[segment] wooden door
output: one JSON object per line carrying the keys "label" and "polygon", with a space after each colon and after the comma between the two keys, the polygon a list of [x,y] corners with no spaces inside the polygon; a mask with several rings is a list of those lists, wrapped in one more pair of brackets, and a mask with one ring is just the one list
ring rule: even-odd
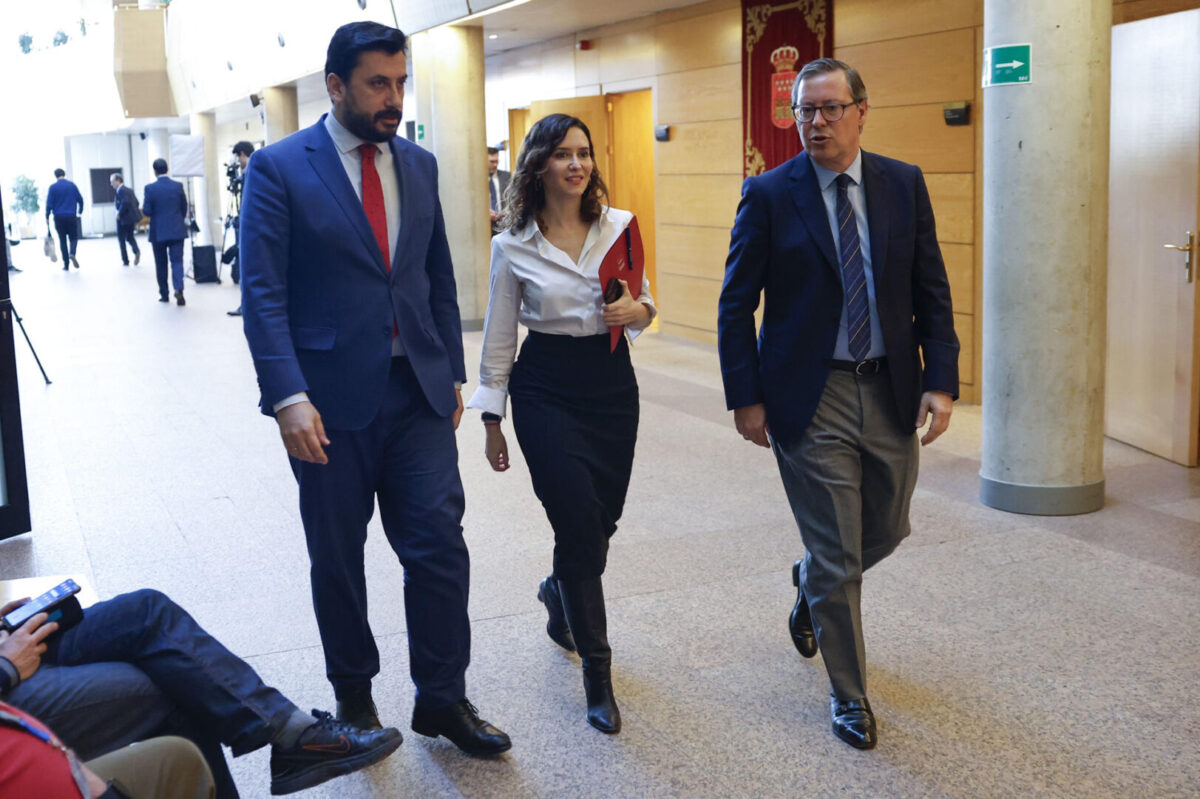
{"label": "wooden door", "polygon": [[509,138],[507,143],[508,165],[508,172],[515,170],[520,148],[525,136],[532,124],[530,108],[509,109]]}
{"label": "wooden door", "polygon": [[588,128],[591,136],[596,162],[603,176],[610,173],[608,119],[605,98],[600,95],[593,96],[533,101],[530,106],[531,126],[543,117],[553,113],[563,113],[579,118]]}
{"label": "wooden door", "polygon": [[1200,229],[1200,9],[1114,26],[1112,33],[1109,250],[1106,391],[1106,435],[1185,465],[1196,466],[1200,423],[1200,367],[1198,363],[1196,247],[1192,247],[1193,275],[1185,275],[1185,253],[1163,246],[1183,244]]}
{"label": "wooden door", "polygon": [[611,170],[604,177],[610,191],[611,206],[631,211],[636,215],[643,241],[647,275],[650,281],[651,293],[657,297],[655,263],[655,177],[652,92],[647,90],[608,95],[610,112]]}

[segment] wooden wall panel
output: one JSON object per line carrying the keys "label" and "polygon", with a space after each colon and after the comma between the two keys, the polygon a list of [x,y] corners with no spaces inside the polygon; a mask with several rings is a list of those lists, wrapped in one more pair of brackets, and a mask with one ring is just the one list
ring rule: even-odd
{"label": "wooden wall panel", "polygon": [[974,246],[959,244],[941,244],[940,246],[950,285],[953,308],[956,313],[974,314],[975,293]]}
{"label": "wooden wall panel", "polygon": [[926,173],[973,172],[975,159],[974,125],[964,126],[946,126],[940,104],[869,109],[862,138],[862,147],[867,150],[918,165]]}
{"label": "wooden wall panel", "polygon": [[661,273],[659,277],[659,295],[656,299],[664,318],[676,323],[699,329],[716,331],[716,326],[718,301],[721,285],[719,281]]}
{"label": "wooden wall panel", "polygon": [[657,74],[664,74],[711,67],[720,64],[740,64],[742,47],[740,13],[736,8],[721,12],[660,25],[656,28],[657,40]]}
{"label": "wooden wall panel", "polygon": [[934,211],[939,242],[970,244],[974,243],[974,226],[975,182],[973,173],[936,173],[924,175]]}
{"label": "wooden wall panel", "polygon": [[740,174],[715,176],[699,175],[660,175],[657,180],[656,193],[657,220],[661,224],[717,227],[728,231],[732,226],[740,194],[742,178]]}
{"label": "wooden wall panel", "polygon": [[[955,313],[954,318],[955,330],[960,342],[959,370],[960,384],[975,385],[975,342],[974,317],[970,315]],[[969,401],[977,401],[976,392],[970,391],[971,396],[968,400],[967,391],[959,389],[963,399]]]}
{"label": "wooden wall panel", "polygon": [[723,281],[725,261],[730,242],[730,229],[671,225],[659,225],[658,270],[660,274],[665,273]]}
{"label": "wooden wall panel", "polygon": [[642,30],[604,37],[596,42],[599,69],[598,82],[602,84],[609,84],[636,78],[653,76],[655,72],[656,56],[656,43],[654,29],[647,28]]}
{"label": "wooden wall panel", "polygon": [[936,103],[972,99],[974,95],[975,36],[972,28],[895,40],[835,48],[836,57],[848,63],[858,70],[867,88],[871,106],[879,108],[891,106]]}
{"label": "wooden wall panel", "polygon": [[1114,0],[1113,15],[1113,24],[1119,24],[1170,13],[1200,8],[1200,0]]}
{"label": "wooden wall panel", "polygon": [[715,348],[717,344],[717,334],[715,329],[701,329],[666,321],[661,321],[659,330],[664,334],[686,338]]}
{"label": "wooden wall panel", "polygon": [[889,0],[885,3],[878,0],[834,0],[834,30],[837,47],[894,39],[983,25],[983,0]]}
{"label": "wooden wall panel", "polygon": [[690,123],[672,126],[671,141],[655,144],[655,163],[659,175],[670,174],[738,174],[742,167],[742,156],[740,144],[741,121],[736,119],[722,121]]}
{"label": "wooden wall panel", "polygon": [[[673,125],[691,122],[721,119],[741,119],[740,63],[723,65],[660,76],[658,81],[657,104],[657,124]],[[740,132],[737,146],[740,146]]]}

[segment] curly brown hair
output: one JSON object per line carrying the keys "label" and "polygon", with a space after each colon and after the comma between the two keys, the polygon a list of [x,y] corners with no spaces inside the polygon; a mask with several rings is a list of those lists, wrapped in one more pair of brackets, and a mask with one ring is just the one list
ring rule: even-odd
{"label": "curly brown hair", "polygon": [[505,210],[502,228],[521,229],[545,207],[545,193],[541,178],[547,167],[547,161],[572,127],[579,128],[586,137],[593,156],[593,168],[588,186],[581,199],[580,218],[588,224],[598,219],[608,198],[607,188],[594,162],[595,155],[589,128],[579,119],[569,115],[556,113],[544,117],[536,122],[525,137],[503,199]]}

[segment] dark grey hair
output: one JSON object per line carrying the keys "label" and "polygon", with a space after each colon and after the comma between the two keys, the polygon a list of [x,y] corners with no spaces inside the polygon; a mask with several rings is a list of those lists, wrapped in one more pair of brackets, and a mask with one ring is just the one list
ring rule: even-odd
{"label": "dark grey hair", "polygon": [[840,71],[845,73],[847,82],[853,101],[857,103],[867,100],[868,97],[864,82],[856,69],[844,62],[831,58],[820,58],[806,64],[797,75],[792,88],[792,105],[798,103],[801,82],[807,78],[811,78],[820,75]]}

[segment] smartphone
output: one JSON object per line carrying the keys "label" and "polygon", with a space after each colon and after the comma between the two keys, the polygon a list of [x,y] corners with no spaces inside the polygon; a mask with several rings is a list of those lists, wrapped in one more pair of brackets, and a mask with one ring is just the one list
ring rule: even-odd
{"label": "smartphone", "polygon": [[82,610],[75,595],[81,590],[74,580],[68,579],[6,615],[0,621],[0,627],[10,632],[14,631],[35,615],[42,612],[50,614],[46,622],[57,621],[62,629],[74,624],[82,618]]}

